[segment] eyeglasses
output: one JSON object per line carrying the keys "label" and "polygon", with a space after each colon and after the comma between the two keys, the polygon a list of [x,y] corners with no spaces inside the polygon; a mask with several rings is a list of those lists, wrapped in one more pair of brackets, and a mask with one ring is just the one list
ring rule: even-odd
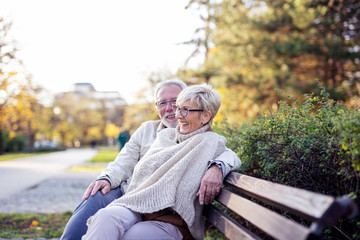
{"label": "eyeglasses", "polygon": [[182,117],[186,117],[187,116],[189,112],[197,112],[195,111],[200,112],[205,110],[197,109],[190,109],[186,107],[176,107],[176,113],[180,112],[180,113]]}
{"label": "eyeglasses", "polygon": [[155,105],[160,108],[165,108],[168,104],[169,102],[172,108],[177,107],[175,106],[176,102],[176,99],[171,99],[173,100],[164,100],[156,102]]}

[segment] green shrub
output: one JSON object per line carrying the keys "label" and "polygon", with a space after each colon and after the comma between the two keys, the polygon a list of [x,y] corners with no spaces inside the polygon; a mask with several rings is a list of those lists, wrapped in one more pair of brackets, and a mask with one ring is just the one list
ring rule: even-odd
{"label": "green shrub", "polygon": [[1,131],[2,136],[3,146],[1,146],[0,147],[2,147],[4,151],[6,148],[7,144],[9,140],[9,131],[3,131],[5,130]]}
{"label": "green shrub", "polygon": [[[247,174],[276,182],[335,196],[350,194],[359,204],[360,162],[360,114],[358,105],[355,109],[350,109],[346,106],[329,98],[327,92],[322,88],[320,96],[306,95],[302,102],[288,96],[289,100],[293,102],[291,107],[287,102],[279,102],[279,109],[277,113],[268,112],[252,123],[240,125],[232,125],[224,123],[215,127],[217,132],[227,137],[228,141],[228,147],[234,150],[241,157],[243,165],[240,171]],[[360,238],[360,235],[356,235],[356,231],[351,231],[353,239]],[[356,223],[359,219],[349,228],[356,229]]]}
{"label": "green shrub", "polygon": [[23,151],[26,143],[26,136],[16,136],[9,140],[6,146],[5,151],[10,152],[18,152]]}
{"label": "green shrub", "polygon": [[18,135],[10,139],[9,136],[9,131],[3,131],[2,133],[2,137],[4,146],[4,150],[7,152],[18,152],[24,150],[24,149],[26,142],[26,136]]}

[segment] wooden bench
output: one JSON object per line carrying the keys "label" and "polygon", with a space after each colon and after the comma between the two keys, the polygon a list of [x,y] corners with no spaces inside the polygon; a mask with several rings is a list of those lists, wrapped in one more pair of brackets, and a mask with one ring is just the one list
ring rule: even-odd
{"label": "wooden bench", "polygon": [[[207,222],[211,224],[221,231],[228,239],[261,239],[269,236],[275,239],[283,240],[298,239],[315,239],[321,236],[325,228],[335,225],[340,218],[344,217],[351,218],[357,215],[357,209],[355,202],[348,197],[337,198],[271,182],[263,180],[237,173],[231,172],[224,181],[225,187],[231,190],[222,189],[216,200],[226,207],[226,210],[221,210],[212,204],[205,207],[204,212]],[[261,229],[254,231],[261,234],[257,235],[224,213],[228,208],[236,215],[252,225],[251,229]],[[304,225],[294,220],[299,217],[309,220],[309,226]],[[296,216],[291,219],[278,212],[280,211],[286,211],[287,215]]]}

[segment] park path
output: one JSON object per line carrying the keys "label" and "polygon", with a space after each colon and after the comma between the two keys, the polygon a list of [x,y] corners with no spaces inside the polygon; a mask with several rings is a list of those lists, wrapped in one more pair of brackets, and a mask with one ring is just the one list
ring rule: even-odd
{"label": "park path", "polygon": [[71,172],[70,167],[77,165],[81,165],[96,155],[97,151],[93,149],[69,149],[64,151],[41,155],[14,160],[8,161],[0,162],[0,213],[9,213],[13,212],[26,213],[32,212],[37,213],[49,213],[69,211],[73,211],[74,209],[81,200],[82,195],[88,185],[99,173],[99,171],[79,172]]}

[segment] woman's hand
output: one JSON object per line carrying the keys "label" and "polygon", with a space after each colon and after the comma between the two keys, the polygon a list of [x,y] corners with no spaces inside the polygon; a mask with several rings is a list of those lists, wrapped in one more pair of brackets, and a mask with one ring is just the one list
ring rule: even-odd
{"label": "woman's hand", "polygon": [[207,205],[211,203],[219,193],[222,185],[223,180],[223,176],[222,170],[218,167],[214,165],[213,164],[206,172],[203,178],[202,177],[200,188],[197,194],[199,198],[199,202],[202,206],[204,203]]}
{"label": "woman's hand", "polygon": [[82,200],[88,199],[91,193],[91,196],[93,196],[100,190],[102,191],[100,192],[104,195],[110,191],[111,187],[109,182],[105,180],[96,180],[98,181],[93,181],[89,186],[85,192],[82,198]]}

